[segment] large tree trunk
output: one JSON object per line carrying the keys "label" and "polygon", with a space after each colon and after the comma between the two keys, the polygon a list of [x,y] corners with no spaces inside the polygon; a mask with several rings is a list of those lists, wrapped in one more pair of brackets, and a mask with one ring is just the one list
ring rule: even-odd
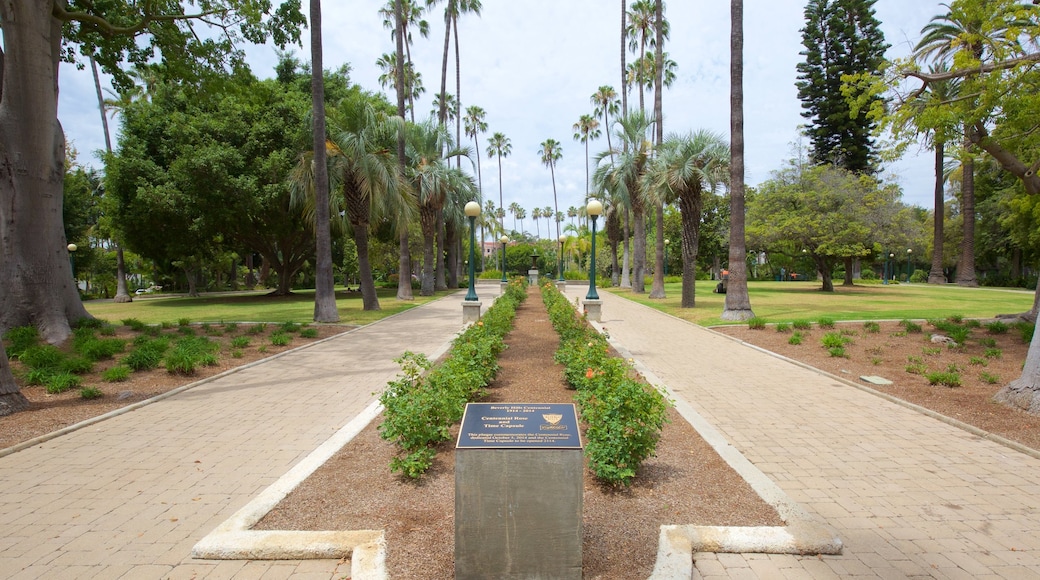
{"label": "large tree trunk", "polygon": [[645,217],[641,201],[637,201],[635,196],[640,195],[633,191],[633,218],[634,224],[632,288],[635,293],[645,293],[645,272],[646,254]]}
{"label": "large tree trunk", "polygon": [[116,261],[117,271],[116,275],[117,285],[117,290],[114,298],[114,302],[119,303],[125,303],[132,302],[132,298],[128,291],[124,253],[121,245],[116,244],[115,248],[116,252]]}
{"label": "large tree trunk", "polygon": [[423,240],[423,259],[420,292],[420,296],[432,296],[435,291],[434,268],[434,240],[436,236],[437,214],[438,210],[424,206],[420,208],[420,222]]}
{"label": "large tree trunk", "polygon": [[623,253],[620,288],[632,288],[631,280],[630,259],[630,234],[631,230],[630,221],[630,213],[629,208],[625,207],[624,212],[623,239]]}
{"label": "large tree trunk", "polygon": [[446,226],[443,214],[443,211],[438,211],[436,230],[435,270],[435,286],[436,290],[446,290],[448,286],[446,282]]}
{"label": "large tree trunk", "polygon": [[0,2],[0,20],[3,24],[4,52],[0,52],[0,331],[23,325],[34,325],[46,341],[59,344],[71,334],[70,323],[89,316],[82,304],[72,274],[63,226],[62,202],[65,155],[65,142],[57,116],[57,84],[62,25],[51,15],[52,1]]}
{"label": "large tree trunk", "polygon": [[453,225],[447,224],[445,230],[446,257],[447,263],[447,287],[451,289],[455,289],[459,287],[458,278],[461,262],[459,248],[459,239],[458,232]]}
{"label": "large tree trunk", "polygon": [[[663,0],[655,0],[655,33],[656,37],[654,93],[655,145],[659,148],[663,142],[663,109],[662,104],[663,74]],[[666,295],[664,287],[664,224],[663,201],[658,201],[655,208],[656,233],[655,238],[655,265],[651,291],[649,295],[650,299],[664,299]]]}
{"label": "large tree trunk", "polygon": [[722,320],[746,320],[754,316],[748,295],[746,271],[744,173],[743,89],[742,85],[743,65],[743,0],[731,0],[731,78],[730,91],[731,109],[730,218],[729,278],[724,309],[721,315]]}
{"label": "large tree trunk", "polygon": [[703,199],[700,191],[694,191],[679,195],[678,200],[682,225],[682,260],[683,264],[681,308],[691,308],[695,306],[696,263],[699,247],[699,233],[703,204]]}
{"label": "large tree trunk", "polygon": [[369,255],[369,229],[367,224],[353,224],[355,242],[357,249],[359,273],[359,282],[364,311],[372,311],[381,309],[378,299],[372,273]]}
{"label": "large tree trunk", "polygon": [[[1004,387],[995,395],[994,399],[999,402],[1005,403],[1023,410],[1035,415],[1040,415],[1040,332],[1034,332],[1023,368],[1021,376]],[[1040,291],[1040,284],[1037,289]]]}
{"label": "large tree trunk", "polygon": [[659,202],[655,204],[655,265],[651,291],[647,298],[656,299],[664,299],[666,295],[664,287],[664,226],[663,203]]}
{"label": "large tree trunk", "polygon": [[814,256],[818,272],[822,279],[822,285],[821,290],[825,292],[834,292],[831,263],[824,257],[818,257]]}
{"label": "large tree trunk", "polygon": [[26,409],[30,404],[23,394],[21,394],[12,374],[9,366],[8,359],[2,340],[0,340],[0,417]]}
{"label": "large tree trunk", "polygon": [[315,191],[316,268],[314,322],[337,322],[339,318],[336,301],[332,265],[328,174],[326,162],[326,139],[321,18],[321,0],[310,0],[312,80],[311,84],[313,116],[312,139]]}
{"label": "large tree trunk", "polygon": [[852,257],[845,257],[843,259],[845,270],[843,282],[843,286],[854,286],[854,261]]}
{"label": "large tree trunk", "polygon": [[946,278],[943,269],[944,223],[944,198],[943,175],[944,147],[943,142],[937,140],[934,145],[934,169],[935,179],[933,204],[934,208],[933,223],[933,251],[928,280],[928,284],[946,284]]}

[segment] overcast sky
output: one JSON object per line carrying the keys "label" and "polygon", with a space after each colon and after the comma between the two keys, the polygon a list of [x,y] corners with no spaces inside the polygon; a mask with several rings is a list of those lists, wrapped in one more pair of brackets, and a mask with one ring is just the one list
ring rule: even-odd
{"label": "overcast sky", "polygon": [[[582,205],[586,190],[585,147],[573,139],[573,126],[583,114],[592,114],[591,95],[602,85],[612,85],[620,92],[620,2],[603,0],[484,0],[482,16],[464,15],[459,22],[463,106],[480,105],[487,113],[488,132],[480,137],[484,196],[498,203],[497,161],[485,158],[487,138],[496,131],[510,138],[513,153],[502,161],[504,205],[515,201],[528,210],[554,205],[549,169],[540,163],[539,144],[550,137],[562,143],[563,155],[555,171],[559,209]],[[751,186],[763,182],[791,156],[799,125],[805,122],[795,86],[805,0],[745,1],[745,54],[744,61],[746,180]],[[678,66],[675,84],[663,93],[665,134],[708,129],[729,137],[729,2],[718,1],[672,1],[665,4],[672,35],[665,49]],[[377,57],[394,50],[389,31],[383,28],[378,10],[386,0],[325,1],[323,6],[325,67],[332,69],[349,62],[352,80],[369,91],[386,91],[392,103],[396,98],[378,84]],[[83,163],[99,165],[95,153],[104,145],[90,70],[80,71],[64,64],[60,74],[59,116]],[[889,57],[905,56],[929,18],[946,10],[934,0],[879,0],[874,7],[889,45]],[[430,24],[430,38],[416,37],[411,53],[427,90],[417,108],[417,118],[430,114],[433,94],[439,90],[444,28],[442,7],[425,17]],[[886,174],[902,186],[905,202],[930,208],[933,187],[931,155],[913,147],[906,158],[885,168]],[[246,54],[256,76],[272,77],[276,55],[272,47],[250,47]],[[590,143],[590,157],[606,149],[606,135]],[[309,36],[304,31],[304,46],[295,50],[299,58],[309,61]],[[449,59],[449,92],[454,92],[454,56]],[[536,225],[528,218],[524,228],[534,234]],[[629,107],[638,107],[637,93],[631,94]]]}

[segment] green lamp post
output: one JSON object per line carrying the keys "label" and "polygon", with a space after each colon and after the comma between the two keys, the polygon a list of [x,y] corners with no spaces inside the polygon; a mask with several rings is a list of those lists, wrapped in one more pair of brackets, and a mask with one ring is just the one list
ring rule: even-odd
{"label": "green lamp post", "polygon": [[907,283],[910,283],[910,278],[912,273],[911,268],[912,268],[911,261],[912,253],[912,249],[908,247],[907,252]]}
{"label": "green lamp post", "polygon": [[586,206],[587,214],[592,220],[591,254],[590,263],[590,282],[586,300],[600,300],[596,289],[596,270],[595,266],[596,246],[596,229],[597,219],[602,212],[603,206],[601,202],[595,198],[591,198]]}
{"label": "green lamp post", "polygon": [[[70,261],[70,268],[72,272],[72,276],[74,281],[76,281],[74,254],[78,249],[77,245],[73,243],[70,243],[66,246],[69,253]],[[78,281],[77,284],[78,287]]]}
{"label": "green lamp post", "polygon": [[668,248],[670,241],[669,239],[664,239],[664,259],[663,272],[666,277],[668,274]]}
{"label": "green lamp post", "polygon": [[506,275],[506,246],[509,240],[509,238],[505,235],[500,236],[500,241],[502,245],[501,253],[502,257],[502,277],[501,282],[504,284],[508,282]]}
{"label": "green lamp post", "polygon": [[468,291],[464,299],[466,301],[477,301],[478,297],[475,291],[474,276],[475,278],[475,221],[481,210],[480,204],[474,201],[469,201],[464,208],[464,213],[469,220],[470,228],[470,235],[469,262],[468,268],[469,278],[469,286]]}
{"label": "green lamp post", "polygon": [[558,239],[559,245],[559,273],[558,282],[564,282],[563,267],[563,246],[566,240],[566,236],[560,235]]}

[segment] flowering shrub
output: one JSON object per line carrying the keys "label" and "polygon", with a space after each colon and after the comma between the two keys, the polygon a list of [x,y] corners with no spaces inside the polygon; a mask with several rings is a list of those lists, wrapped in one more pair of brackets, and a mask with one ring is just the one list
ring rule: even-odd
{"label": "flowering shrub", "polygon": [[542,297],[548,309],[550,320],[561,338],[560,346],[554,356],[555,360],[565,366],[565,377],[569,385],[578,391],[575,398],[580,409],[583,422],[587,425],[585,453],[590,467],[599,479],[613,485],[630,485],[642,461],[653,455],[665,421],[668,401],[659,390],[643,382],[627,361],[610,355],[606,337],[596,332],[552,284],[542,286]]}
{"label": "flowering shrub", "polygon": [[497,299],[478,322],[471,325],[455,339],[443,363],[436,367],[423,355],[407,352],[394,362],[401,364],[403,375],[390,382],[380,397],[384,410],[384,421],[378,429],[382,438],[396,443],[401,453],[391,461],[391,470],[413,478],[421,477],[431,465],[436,453],[435,445],[450,438],[450,426],[461,419],[466,403],[482,396],[499,369],[496,358],[504,347],[503,337],[511,329],[517,306],[527,297],[522,278],[509,283],[505,294]]}

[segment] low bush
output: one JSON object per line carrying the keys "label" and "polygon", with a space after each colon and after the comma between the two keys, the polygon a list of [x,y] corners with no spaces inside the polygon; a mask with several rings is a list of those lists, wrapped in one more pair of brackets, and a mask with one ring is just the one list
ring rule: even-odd
{"label": "low bush", "polygon": [[170,343],[169,339],[164,337],[158,338],[141,337],[145,339],[139,342],[135,340],[135,348],[125,357],[120,362],[135,371],[150,370],[158,367],[161,363]]}
{"label": "low bush", "polygon": [[22,353],[26,350],[39,344],[39,334],[35,327],[31,326],[22,326],[10,329],[3,337],[7,342],[6,350],[9,357],[14,358],[20,358]]}
{"label": "low bush", "polygon": [[279,331],[272,333],[269,338],[270,342],[273,346],[285,346],[289,345],[292,341],[292,336],[280,330]]}
{"label": "low bush", "polygon": [[868,321],[864,323],[864,330],[868,333],[880,333],[880,323],[873,321]]}
{"label": "low bush", "polygon": [[960,374],[958,372],[944,371],[939,371],[937,372],[932,372],[925,375],[931,385],[939,385],[949,387],[958,387],[962,385]]}
{"label": "low bush", "polygon": [[102,380],[109,382],[122,382],[128,379],[132,371],[129,366],[121,365],[116,365],[103,371],[101,375]]}
{"label": "low bush", "polygon": [[45,380],[44,384],[48,393],[53,394],[58,394],[81,386],[81,381],[79,377],[71,373],[62,371],[53,373]]}
{"label": "low bush", "polygon": [[758,317],[753,317],[747,320],[748,328],[755,330],[761,330],[765,328],[767,323],[765,319]]}
{"label": "low bush", "polygon": [[103,396],[103,392],[99,389],[95,387],[91,387],[81,387],[79,393],[81,398],[89,400],[100,398]]}
{"label": "low bush", "polygon": [[994,321],[984,325],[986,329],[989,334],[1006,334],[1010,329],[1010,325],[1007,324],[1001,321]]}
{"label": "low bush", "polygon": [[218,361],[214,353],[219,349],[219,344],[205,337],[189,336],[178,340],[171,350],[165,357],[165,365],[168,372],[174,374],[193,375],[199,366],[209,366],[216,365]]}

